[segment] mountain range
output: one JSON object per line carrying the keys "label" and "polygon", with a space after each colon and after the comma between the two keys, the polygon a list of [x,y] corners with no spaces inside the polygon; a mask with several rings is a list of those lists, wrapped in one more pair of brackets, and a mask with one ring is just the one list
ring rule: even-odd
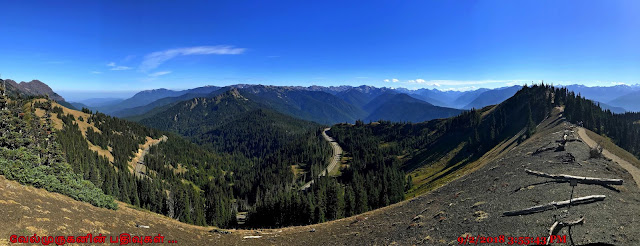
{"label": "mountain range", "polygon": [[[332,124],[342,122],[353,122],[357,120],[374,121],[380,120],[420,122],[437,118],[444,118],[456,115],[465,110],[473,108],[479,108],[500,102],[513,95],[519,87],[508,87],[491,90],[485,89],[467,92],[430,90],[423,89],[415,91],[367,86],[352,87],[348,86],[331,87],[313,86],[309,87],[249,85],[240,84],[220,88],[211,86],[179,91],[163,89],[150,90],[141,92],[128,99],[111,103],[94,103],[109,101],[94,99],[89,102],[73,103],[78,108],[84,107],[115,116],[128,118],[136,121],[151,117],[155,114],[161,112],[182,101],[200,97],[213,97],[234,88],[245,97],[275,111],[298,118],[324,124]],[[457,108],[451,106],[464,105]]]}
{"label": "mountain range", "polygon": [[[410,90],[402,88],[381,88],[364,85],[356,87],[350,86],[311,86],[307,87],[297,86],[274,86],[239,84],[223,87],[207,86],[184,90],[155,89],[142,91],[127,99],[111,98],[95,98],[69,103],[43,82],[36,80],[18,83],[12,80],[6,80],[9,93],[26,96],[46,95],[62,104],[71,108],[86,108],[114,116],[138,121],[163,111],[180,102],[200,97],[214,97],[235,87],[245,97],[275,111],[301,119],[324,124],[331,124],[343,122],[353,122],[357,120],[372,121],[382,120],[420,122],[438,118],[444,118],[456,115],[465,110],[497,104],[514,95],[522,86],[513,86],[491,89],[484,88],[468,91],[444,91],[436,89],[426,89]],[[599,103],[602,108],[610,110],[615,113],[623,113],[629,111],[640,111],[640,99],[637,95],[640,91],[640,86],[619,85],[607,87],[601,86],[591,87],[580,85],[568,85],[567,89]]]}
{"label": "mountain range", "polygon": [[[513,86],[491,89],[482,88],[470,91],[443,91],[435,89],[426,89],[410,90],[402,88],[381,88],[365,85],[356,87],[350,86],[311,86],[307,87],[297,86],[274,86],[240,84],[222,87],[210,86],[178,91],[161,89],[142,91],[127,99],[121,100],[96,98],[72,104],[77,108],[84,107],[118,117],[122,117],[137,121],[150,117],[180,102],[200,97],[214,97],[235,87],[245,97],[275,111],[301,119],[312,121],[322,124],[331,124],[343,122],[353,122],[357,120],[372,121],[382,120],[419,122],[456,115],[463,111],[500,103],[515,94],[522,86]],[[640,110],[636,103],[637,97],[624,95],[640,90],[637,86],[620,85],[608,87],[589,87],[578,85],[571,85],[566,88],[600,103],[601,107],[616,113]]]}

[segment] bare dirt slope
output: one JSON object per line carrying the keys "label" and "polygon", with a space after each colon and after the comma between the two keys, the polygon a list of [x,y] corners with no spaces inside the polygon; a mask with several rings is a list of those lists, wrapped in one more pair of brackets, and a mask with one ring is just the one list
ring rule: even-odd
{"label": "bare dirt slope", "polygon": [[[20,185],[0,177],[0,214],[3,223],[0,229],[0,240],[6,241],[11,234],[31,235],[35,233],[50,235],[82,234],[87,232],[117,235],[125,232],[138,235],[151,235],[162,233],[167,239],[176,240],[183,245],[410,245],[458,245],[457,238],[466,234],[488,236],[523,236],[530,237],[547,236],[549,228],[558,216],[565,215],[564,208],[527,215],[508,217],[502,216],[503,212],[569,199],[571,189],[568,183],[551,182],[547,179],[526,174],[524,170],[529,169],[548,173],[623,179],[625,184],[618,186],[607,186],[578,184],[573,197],[592,195],[606,195],[605,201],[574,206],[570,208],[566,221],[584,215],[584,225],[574,227],[571,234],[576,246],[599,242],[617,245],[640,245],[637,235],[640,229],[640,190],[629,173],[618,164],[608,159],[589,159],[589,146],[582,141],[572,127],[558,118],[552,118],[542,123],[533,137],[518,145],[513,145],[503,154],[474,171],[431,192],[403,202],[357,216],[315,225],[266,230],[231,230],[231,234],[209,232],[210,228],[191,226],[154,214],[127,208],[123,203],[118,211],[97,208],[60,195]],[[565,151],[544,151],[538,154],[532,154],[543,147],[552,146],[566,134],[572,141],[567,143]],[[567,154],[575,156],[576,162],[565,162]],[[150,225],[150,229],[136,228],[136,224]],[[566,228],[559,231],[559,235],[569,234]]]}

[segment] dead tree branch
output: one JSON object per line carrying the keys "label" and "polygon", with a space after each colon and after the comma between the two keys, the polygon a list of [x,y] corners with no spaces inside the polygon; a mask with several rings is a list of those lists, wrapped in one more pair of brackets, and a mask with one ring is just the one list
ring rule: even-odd
{"label": "dead tree branch", "polygon": [[524,215],[541,212],[552,209],[564,207],[570,205],[568,204],[574,205],[585,204],[604,200],[606,196],[604,195],[593,195],[589,196],[586,196],[558,202],[553,202],[546,204],[532,207],[521,210],[509,211],[503,213],[504,216],[509,216]]}
{"label": "dead tree branch", "polygon": [[549,236],[547,239],[547,245],[550,244],[551,236],[556,234],[557,233],[564,227],[569,227],[581,224],[583,224],[584,220],[584,219],[582,216],[580,219],[573,221],[566,222],[562,222],[556,221],[551,227],[549,231]]}

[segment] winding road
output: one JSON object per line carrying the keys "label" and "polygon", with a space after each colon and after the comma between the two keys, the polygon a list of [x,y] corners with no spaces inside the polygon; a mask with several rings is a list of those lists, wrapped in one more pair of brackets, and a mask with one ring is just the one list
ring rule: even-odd
{"label": "winding road", "polygon": [[[332,148],[333,152],[333,156],[326,169],[325,169],[318,175],[320,176],[324,176],[339,168],[339,164],[343,151],[342,149],[336,141],[331,137],[327,135],[327,131],[328,131],[332,128],[325,128],[322,133],[322,135],[327,142],[329,142]],[[301,187],[300,190],[305,190],[311,186],[311,184],[315,181],[311,180]]]}

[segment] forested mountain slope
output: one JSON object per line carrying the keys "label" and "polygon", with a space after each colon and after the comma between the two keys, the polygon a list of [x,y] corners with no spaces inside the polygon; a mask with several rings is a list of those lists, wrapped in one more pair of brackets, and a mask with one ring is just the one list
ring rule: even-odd
{"label": "forested mountain slope", "polygon": [[87,181],[89,177],[73,172],[75,166],[65,158],[64,147],[59,144],[59,136],[53,132],[52,120],[41,120],[35,115],[34,107],[50,107],[50,104],[42,103],[35,104],[21,99],[8,99],[2,96],[3,88],[0,88],[0,137],[0,174],[10,179],[16,180],[24,184],[31,185],[69,196],[77,200],[87,202],[96,206],[114,209],[118,208],[112,197],[100,190],[100,185]]}
{"label": "forested mountain slope", "polygon": [[239,153],[246,156],[264,158],[271,150],[283,148],[288,142],[293,142],[301,135],[311,131],[316,131],[321,126],[311,122],[297,119],[266,108],[246,98],[235,88],[214,97],[208,98],[195,98],[191,100],[181,102],[168,109],[149,118],[143,119],[140,123],[158,129],[175,132],[188,137],[200,145],[207,146],[220,152]]}
{"label": "forested mountain slope", "polygon": [[510,87],[498,88],[486,91],[480,94],[472,101],[468,104],[463,107],[465,109],[477,108],[481,108],[486,106],[498,104],[513,96],[514,94],[522,88],[522,86],[512,86]]}
{"label": "forested mountain slope", "polygon": [[[214,154],[175,135],[147,128],[137,124],[100,114],[94,114],[88,110],[81,112],[68,109],[54,102],[43,99],[29,99],[11,98],[4,117],[10,117],[4,120],[1,157],[4,177],[64,194],[100,206],[115,208],[112,198],[190,223],[227,226],[235,223],[235,214],[231,205],[232,191],[222,169],[231,170],[237,166],[250,165],[246,158],[224,154]],[[158,139],[163,135],[168,136],[167,140],[151,148],[143,163],[136,163],[145,166],[147,171],[137,178],[131,167],[134,154],[148,138]]]}
{"label": "forested mountain slope", "polygon": [[191,93],[187,93],[179,96],[171,97],[167,97],[156,100],[148,104],[141,106],[123,109],[113,112],[113,116],[125,118],[132,116],[144,115],[152,111],[157,108],[167,108],[174,104],[178,102],[187,100],[198,97],[205,97],[216,93],[214,92],[222,89],[217,89],[212,92],[204,91]]}
{"label": "forested mountain slope", "polygon": [[436,106],[421,100],[416,99],[406,94],[384,94],[377,97],[371,102],[364,106],[370,114],[363,120],[368,121],[375,121],[382,120],[398,122],[422,122],[439,118],[446,118],[458,115],[463,111],[461,110]]}
{"label": "forested mountain slope", "polygon": [[640,91],[634,91],[624,95],[618,97],[613,100],[609,101],[609,104],[624,108],[625,109],[629,111],[636,112],[640,112]]}
{"label": "forested mountain slope", "polygon": [[533,133],[531,129],[552,111],[551,94],[538,87],[522,89],[513,97],[499,105],[465,112],[456,117],[419,123],[395,123],[383,121],[366,124],[359,122],[354,125],[342,124],[332,127],[332,134],[348,154],[346,156],[352,158],[350,165],[352,169],[358,167],[366,170],[369,163],[384,162],[396,163],[395,167],[409,174],[410,185],[406,188],[409,195],[421,194],[440,184],[448,182],[451,178],[457,176],[463,171],[468,171],[467,165],[478,165],[477,161],[486,153],[501,144],[507,142],[516,136],[525,139]]}
{"label": "forested mountain slope", "polygon": [[282,113],[301,119],[317,122],[321,124],[331,124],[339,122],[352,122],[365,116],[367,114],[359,108],[346,102],[338,97],[323,91],[309,91],[295,88],[257,85],[238,89],[244,96],[267,107]]}
{"label": "forested mountain slope", "polygon": [[[514,217],[502,216],[504,212],[560,200],[569,199],[570,187],[563,182],[550,182],[546,179],[525,173],[525,168],[544,172],[623,179],[623,185],[606,186],[579,183],[575,190],[575,196],[606,195],[603,201],[572,206],[567,220],[583,216],[588,219],[570,232],[564,227],[557,233],[578,244],[599,243],[634,245],[638,240],[628,236],[639,229],[632,219],[639,210],[640,191],[630,175],[610,160],[590,155],[591,150],[575,133],[573,125],[565,123],[563,116],[570,118],[582,111],[582,119],[591,118],[595,110],[588,114],[589,102],[563,90],[541,86],[524,89],[503,104],[452,118],[417,124],[382,123],[333,126],[331,133],[350,154],[349,168],[343,169],[343,175],[336,179],[326,178],[317,180],[318,186],[311,192],[300,196],[293,193],[281,200],[271,192],[260,193],[261,204],[255,207],[263,223],[297,224],[290,220],[306,215],[315,208],[310,204],[319,204],[319,194],[336,194],[336,198],[329,196],[322,201],[327,203],[326,213],[311,213],[329,218],[353,215],[345,211],[335,215],[336,208],[344,208],[374,205],[394,190],[381,191],[378,187],[394,187],[389,179],[368,177],[377,173],[385,177],[400,169],[412,170],[411,159],[428,160],[421,151],[412,153],[411,149],[422,145],[434,155],[441,153],[433,144],[444,145],[449,141],[458,141],[466,135],[469,147],[463,147],[457,152],[464,151],[471,158],[481,154],[477,161],[466,164],[446,164],[455,176],[437,185],[438,189],[394,205],[359,215],[316,225],[256,231],[250,230],[232,230],[231,234],[208,232],[209,228],[194,227],[173,223],[160,218],[151,220],[133,210],[109,212],[75,205],[78,210],[73,210],[73,202],[63,199],[56,201],[62,208],[46,207],[46,201],[54,202],[50,196],[37,196],[44,203],[34,202],[33,210],[38,205],[55,215],[61,215],[66,209],[79,214],[97,213],[90,222],[96,225],[103,223],[103,228],[113,234],[143,230],[134,227],[136,223],[150,224],[153,229],[166,231],[167,238],[177,238],[185,243],[197,244],[201,242],[224,244],[241,243],[251,245],[276,244],[300,245],[343,244],[422,244],[437,245],[456,244],[459,237],[467,234],[497,237],[505,234],[505,243],[509,242],[509,236],[527,235],[546,238],[555,218],[565,216],[561,209]],[[10,201],[3,208],[19,210],[32,205],[18,196],[5,192],[1,195]],[[8,230],[24,230],[28,233],[40,233],[38,225],[11,223]],[[516,119],[500,116],[514,113],[508,110],[517,105],[524,107],[513,127],[500,121]],[[66,222],[66,229],[51,229],[50,233],[62,233],[79,230],[84,225]],[[565,133],[568,140],[563,150],[543,151],[550,145],[557,146],[556,142],[563,139]],[[10,182],[0,179],[1,185],[15,194],[24,194]],[[413,187],[402,187],[415,191],[420,182],[413,171]],[[20,220],[21,213],[11,213],[5,218],[10,221]],[[493,119],[496,119],[494,133],[496,145],[491,147]],[[465,124],[469,131],[453,135],[454,130],[461,130]],[[488,126],[487,134],[474,132]],[[633,163],[640,163],[634,157],[626,157]],[[471,170],[464,172],[457,171],[474,165]],[[408,136],[415,138],[405,141],[398,140]],[[447,176],[447,170],[434,176]],[[442,133],[437,133],[436,129],[447,129]],[[483,154],[475,149],[489,150]],[[127,216],[116,214],[127,211]],[[452,159],[462,156],[454,153]],[[50,218],[47,212],[41,218]],[[400,151],[404,151],[402,155],[394,155]],[[4,235],[10,231],[0,230]],[[526,105],[532,106],[530,113]],[[576,159],[565,159],[570,155]]]}
{"label": "forested mountain slope", "polygon": [[353,105],[357,107],[362,108],[368,103],[369,103],[377,97],[384,93],[388,92],[392,92],[394,90],[387,88],[378,88],[371,86],[367,86],[363,85],[363,86],[356,87],[337,93],[336,96]]}

